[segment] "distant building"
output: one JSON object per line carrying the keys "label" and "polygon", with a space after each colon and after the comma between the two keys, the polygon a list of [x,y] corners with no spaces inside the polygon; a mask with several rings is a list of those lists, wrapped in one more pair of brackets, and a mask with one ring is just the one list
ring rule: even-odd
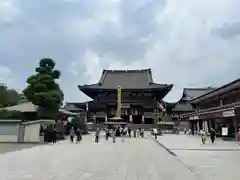
{"label": "distant building", "polygon": [[174,106],[172,110],[171,119],[176,124],[180,126],[180,128],[188,128],[188,121],[181,120],[181,115],[187,113],[193,112],[195,111],[195,107],[194,104],[191,103],[191,100],[201,96],[212,91],[216,89],[217,88],[210,87],[206,87],[208,88],[185,88],[183,89],[183,93],[181,98]]}
{"label": "distant building", "polygon": [[[224,135],[222,136],[235,137],[238,130],[239,130],[240,126],[240,79],[231,82],[204,94],[191,99],[190,103],[196,107],[196,110],[193,112],[182,114],[181,117],[184,120],[189,122],[190,128],[196,130],[205,129],[205,131],[209,131],[210,128],[214,128],[218,136]],[[223,131],[224,128],[224,133]]]}

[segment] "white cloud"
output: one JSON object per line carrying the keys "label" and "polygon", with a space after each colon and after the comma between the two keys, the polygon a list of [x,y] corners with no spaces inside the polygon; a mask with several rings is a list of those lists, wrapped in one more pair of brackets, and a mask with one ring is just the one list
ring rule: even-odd
{"label": "white cloud", "polygon": [[[66,96],[66,100],[73,100],[80,101],[86,99],[77,88],[77,84],[88,84],[95,83],[99,80],[102,69],[133,69],[152,68],[154,78],[157,83],[163,83],[174,84],[173,91],[168,94],[165,100],[174,101],[179,100],[183,87],[204,87],[210,85],[217,86],[228,82],[239,76],[240,68],[235,64],[239,64],[240,54],[238,48],[240,44],[240,14],[240,0],[223,0],[213,1],[203,0],[199,1],[187,0],[113,0],[97,1],[85,0],[40,1],[25,1],[17,6],[11,1],[0,1],[5,3],[4,10],[0,8],[0,14],[4,12],[4,16],[15,17],[21,10],[25,16],[19,21],[14,22],[12,27],[1,25],[0,36],[4,39],[0,49],[0,56],[9,61],[9,66],[24,83],[26,78],[23,74],[32,71],[35,61],[45,55],[53,57],[63,74],[61,84]],[[19,69],[18,62],[25,63]],[[15,12],[15,16],[10,16],[11,12]]]}
{"label": "white cloud", "polygon": [[0,84],[8,84],[8,86],[10,82],[11,84],[12,78],[12,73],[11,69],[5,66],[1,66],[0,64]]}
{"label": "white cloud", "polygon": [[[182,88],[187,87],[205,87],[209,85],[219,85],[219,82],[226,83],[215,79],[217,75],[222,79],[223,73],[233,68],[230,63],[235,59],[240,57],[239,51],[235,48],[240,45],[239,38],[234,44],[221,38],[212,35],[212,30],[219,28],[223,24],[227,22],[232,22],[233,14],[237,13],[235,6],[239,3],[236,0],[228,1],[223,0],[214,2],[205,0],[201,1],[196,1],[186,0],[182,1],[174,0],[168,0],[165,5],[164,10],[160,9],[156,16],[155,26],[157,27],[157,32],[151,33],[147,36],[141,37],[135,40],[139,42],[147,42],[146,51],[143,56],[130,62],[124,62],[114,55],[104,54],[99,57],[97,51],[87,49],[87,55],[82,63],[87,67],[85,77],[91,77],[91,82],[96,82],[99,78],[99,71],[103,68],[109,68],[116,69],[127,68],[131,69],[138,68],[146,68],[151,67],[153,71],[153,75],[156,81],[160,83],[172,83],[175,85],[172,92],[165,98],[170,101],[177,101],[181,96]],[[132,8],[134,12],[138,10],[137,5]],[[226,79],[236,78],[236,74]],[[128,32],[127,25],[123,34]],[[99,19],[92,19],[93,22]],[[119,20],[115,22],[122,23]],[[237,20],[235,17],[233,22]],[[117,27],[124,26],[122,24]],[[103,32],[107,36],[107,32]],[[133,51],[131,53],[137,53]]]}
{"label": "white cloud", "polygon": [[0,21],[7,22],[11,22],[19,15],[20,11],[17,7],[15,3],[14,4],[14,0],[0,0]]}

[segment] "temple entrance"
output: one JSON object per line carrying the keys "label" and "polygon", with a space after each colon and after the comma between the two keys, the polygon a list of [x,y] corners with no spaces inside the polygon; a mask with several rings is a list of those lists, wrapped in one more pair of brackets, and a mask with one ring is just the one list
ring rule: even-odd
{"label": "temple entrance", "polygon": [[142,124],[142,115],[133,115],[132,118],[133,124]]}
{"label": "temple entrance", "polygon": [[105,118],[103,117],[97,117],[96,120],[96,124],[103,124],[105,122]]}
{"label": "temple entrance", "polygon": [[154,119],[152,118],[145,118],[145,124],[154,124]]}
{"label": "temple entrance", "polygon": [[129,116],[127,115],[123,115],[120,117],[124,120],[122,121],[129,123]]}

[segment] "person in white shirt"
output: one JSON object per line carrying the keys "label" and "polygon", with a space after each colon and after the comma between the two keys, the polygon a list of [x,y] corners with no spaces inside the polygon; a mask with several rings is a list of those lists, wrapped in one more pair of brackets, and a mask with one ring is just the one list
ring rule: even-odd
{"label": "person in white shirt", "polygon": [[200,132],[202,144],[205,144],[206,140],[206,134],[204,130],[202,129],[201,128]]}
{"label": "person in white shirt", "polygon": [[156,140],[157,138],[157,129],[155,128],[153,128],[153,133],[155,137]]}

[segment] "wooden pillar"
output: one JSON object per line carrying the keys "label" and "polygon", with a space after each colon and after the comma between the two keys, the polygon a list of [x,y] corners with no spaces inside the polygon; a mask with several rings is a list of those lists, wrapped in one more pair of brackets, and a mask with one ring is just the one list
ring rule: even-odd
{"label": "wooden pillar", "polygon": [[95,115],[92,117],[95,124],[97,123],[96,120],[96,116]]}
{"label": "wooden pillar", "polygon": [[143,114],[142,116],[142,123],[143,125],[145,123],[145,119]]}
{"label": "wooden pillar", "polygon": [[129,117],[129,122],[132,123],[132,114],[130,114]]}
{"label": "wooden pillar", "polygon": [[233,117],[234,131],[235,135],[235,139],[238,140],[237,134],[238,128],[237,118],[236,115]]}
{"label": "wooden pillar", "polygon": [[87,110],[85,113],[84,120],[86,124],[87,122]]}
{"label": "wooden pillar", "polygon": [[198,119],[197,122],[197,132],[200,132],[200,123]]}
{"label": "wooden pillar", "polygon": [[106,114],[105,116],[105,122],[109,121],[108,120],[108,118]]}

